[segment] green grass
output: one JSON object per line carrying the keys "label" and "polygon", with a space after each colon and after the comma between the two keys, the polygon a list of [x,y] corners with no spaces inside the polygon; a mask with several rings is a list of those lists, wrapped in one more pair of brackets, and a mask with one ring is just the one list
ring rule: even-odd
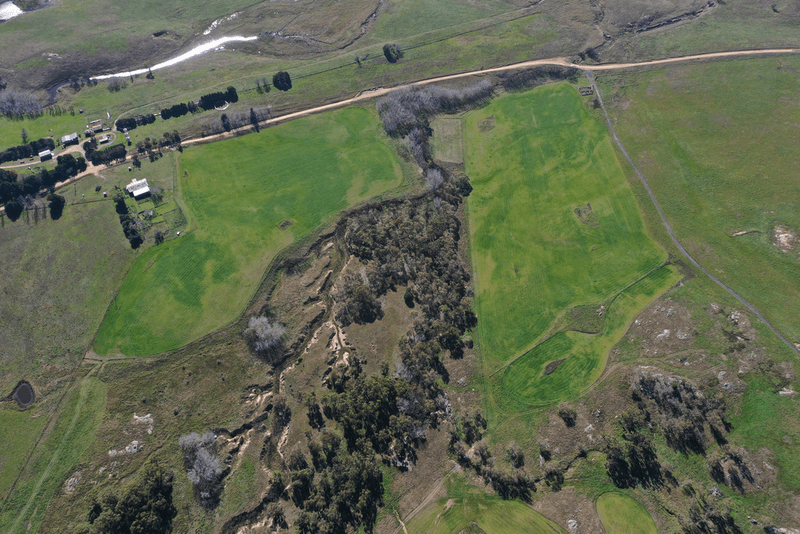
{"label": "green grass", "polygon": [[461,120],[448,117],[438,117],[433,121],[431,125],[433,132],[431,140],[431,146],[433,157],[438,160],[455,163],[463,163],[464,159],[463,153],[462,126]]}
{"label": "green grass", "polygon": [[[350,108],[331,113],[310,117],[245,137],[186,149],[180,163],[180,186],[190,228],[182,237],[145,251],[136,261],[107,314],[96,338],[96,351],[105,354],[116,351],[129,355],[148,355],[176,348],[223,326],[239,314],[255,290],[269,261],[285,246],[329,221],[336,212],[401,184],[402,168],[380,127],[375,113],[361,108]],[[295,223],[284,231],[277,226],[287,218]]]}
{"label": "green grass", "polygon": [[367,37],[370,42],[386,42],[447,27],[454,26],[509,11],[511,6],[500,1],[492,0],[477,2],[464,2],[460,0],[404,0],[387,2],[386,11],[381,14]]}
{"label": "green grass", "polygon": [[635,499],[625,494],[617,492],[610,492],[602,495],[597,499],[596,506],[600,519],[607,534],[657,534],[656,526],[646,509]]}
{"label": "green grass", "polygon": [[47,420],[40,409],[36,408],[25,411],[17,410],[15,402],[13,407],[9,404],[0,409],[0,428],[4,429],[0,437],[0,450],[4,451],[0,457],[0,501],[5,499],[32,447],[40,435]]}
{"label": "green grass", "polygon": [[796,4],[785,0],[772,4],[755,4],[746,0],[731,0],[716,5],[709,13],[688,24],[679,24],[656,31],[637,35],[633,38],[623,39],[614,46],[625,50],[627,57],[653,58],[670,57],[689,54],[727,50],[758,49],[784,47],[794,48],[799,44],[796,27],[798,10]]}
{"label": "green grass", "polygon": [[[797,250],[785,254],[771,243],[774,225],[782,224],[800,233],[800,193],[796,186],[797,155],[791,140],[800,118],[800,109],[795,104],[797,71],[800,67],[800,57],[777,58],[728,61],[679,67],[638,74],[615,75],[601,78],[601,90],[609,99],[609,110],[623,144],[648,180],[679,240],[700,263],[749,301],[792,341],[800,339],[800,266]],[[734,238],[733,233],[748,229],[750,233]]]}
{"label": "green grass", "polygon": [[[604,127],[586,113],[576,89],[567,83],[542,87],[526,93],[503,96],[486,107],[466,115],[464,127],[466,169],[474,188],[469,205],[481,352],[485,368],[490,372],[533,347],[556,319],[575,305],[601,303],[662,263],[667,255],[645,234],[642,219]],[[596,227],[580,223],[573,209],[589,202],[600,225]],[[478,124],[494,115],[495,128],[482,132]]]}
{"label": "green grass", "polygon": [[407,532],[424,532],[432,534],[455,534],[465,532],[469,533],[502,534],[510,532],[532,534],[567,534],[564,529],[521,502],[513,500],[502,500],[499,496],[487,494],[480,490],[469,485],[468,481],[458,478],[450,480],[448,497],[428,506],[417,514],[406,526]]}
{"label": "green grass", "polygon": [[64,375],[86,352],[115,290],[123,279],[135,255],[124,238],[112,201],[72,205],[72,201],[95,198],[94,185],[103,181],[91,176],[59,191],[68,201],[60,220],[41,219],[36,223],[32,213],[12,223],[6,218],[0,231],[0,296],[0,383],[0,391],[8,393],[17,381],[24,378],[31,381],[44,398],[56,387],[50,380]]}
{"label": "green grass", "polygon": [[47,504],[69,477],[72,468],[92,442],[97,428],[105,412],[106,385],[95,377],[87,376],[77,382],[76,387],[69,392],[67,402],[58,417],[53,428],[38,446],[23,472],[23,476],[13,492],[4,503],[0,516],[0,531],[12,534],[29,530],[35,531],[44,517]]}
{"label": "green grass", "polygon": [[[664,266],[624,291],[618,296],[605,312],[606,317],[601,332],[597,334],[588,334],[571,331],[561,331],[513,362],[503,374],[503,384],[505,391],[517,400],[527,404],[547,404],[574,397],[600,377],[605,367],[608,352],[624,335],[634,317],[654,299],[680,280],[681,276],[675,266]],[[561,358],[567,358],[551,373],[544,376],[545,365]]]}

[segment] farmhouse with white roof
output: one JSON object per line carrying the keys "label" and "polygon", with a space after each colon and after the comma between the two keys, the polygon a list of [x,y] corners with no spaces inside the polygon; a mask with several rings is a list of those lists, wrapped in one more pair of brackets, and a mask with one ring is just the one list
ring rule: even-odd
{"label": "farmhouse with white roof", "polygon": [[131,183],[126,186],[126,190],[136,199],[141,198],[150,194],[150,189],[148,183],[146,179],[139,180],[133,179]]}

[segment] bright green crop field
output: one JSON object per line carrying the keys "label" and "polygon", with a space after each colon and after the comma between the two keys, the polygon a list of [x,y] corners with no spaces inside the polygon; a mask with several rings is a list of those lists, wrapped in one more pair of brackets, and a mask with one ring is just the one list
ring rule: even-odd
{"label": "bright green crop field", "polygon": [[633,498],[619,492],[609,492],[602,495],[598,498],[596,505],[599,516],[607,534],[658,534],[656,526],[646,509],[637,501]]}
{"label": "bright green crop field", "polygon": [[[180,188],[190,229],[181,237],[145,251],[136,261],[101,326],[94,346],[99,353],[119,352],[129,355],[147,355],[173,349],[222,327],[240,313],[258,285],[269,262],[282,248],[329,221],[340,210],[399,186],[404,174],[397,157],[380,128],[376,113],[362,108],[352,108],[305,118],[253,135],[186,149],[180,161]],[[287,229],[278,228],[284,220],[293,223]]]}
{"label": "bright green crop field", "polygon": [[[564,83],[498,98],[489,105],[466,116],[464,122],[465,163],[474,188],[469,204],[481,352],[486,371],[490,374],[538,344],[553,323],[576,305],[600,305],[666,261],[666,253],[646,234],[641,215],[604,126],[588,115],[575,87]],[[588,380],[600,373],[606,355],[593,352],[614,344],[611,337],[585,344],[571,334],[564,335],[565,348],[576,343],[588,351],[565,366],[563,372],[551,375],[553,381],[578,367]],[[608,324],[615,333],[648,303],[644,295],[655,296],[661,292],[651,288],[633,296],[636,306],[621,305]],[[527,373],[538,375],[545,361],[534,355]],[[531,386],[513,381],[513,387],[522,392]],[[560,355],[548,354],[545,359],[569,357],[569,352]],[[674,277],[670,270],[656,286]],[[587,387],[589,381],[573,387]]]}
{"label": "bright green crop field", "polygon": [[[602,77],[601,90],[609,99],[609,111],[622,141],[651,186],[679,240],[701,264],[748,300],[792,341],[800,340],[800,250],[795,236],[800,235],[800,191],[797,187],[798,152],[793,143],[800,119],[797,91],[800,57],[789,57],[715,62],[648,72]],[[789,237],[785,251],[775,245],[775,228],[781,226]]]}

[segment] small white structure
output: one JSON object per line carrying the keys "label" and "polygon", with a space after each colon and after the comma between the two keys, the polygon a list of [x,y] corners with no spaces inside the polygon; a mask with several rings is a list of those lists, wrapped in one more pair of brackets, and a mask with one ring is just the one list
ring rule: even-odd
{"label": "small white structure", "polygon": [[74,133],[62,136],[61,141],[62,145],[67,146],[73,144],[79,144],[79,137],[77,133],[73,132]]}
{"label": "small white structure", "polygon": [[53,154],[51,150],[45,150],[38,153],[40,160],[40,161],[44,161],[52,159],[53,155]]}
{"label": "small white structure", "polygon": [[139,180],[133,179],[131,183],[126,186],[126,190],[136,199],[149,195],[151,191],[148,184],[146,179]]}

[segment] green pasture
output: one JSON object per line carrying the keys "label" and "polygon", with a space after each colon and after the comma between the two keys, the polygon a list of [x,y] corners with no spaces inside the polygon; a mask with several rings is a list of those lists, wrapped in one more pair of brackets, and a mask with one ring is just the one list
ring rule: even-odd
{"label": "green pasture", "polygon": [[[605,318],[602,330],[597,334],[590,334],[574,331],[560,331],[513,362],[503,373],[503,386],[505,393],[525,404],[547,404],[574,397],[600,377],[605,367],[608,352],[624,335],[634,317],[654,299],[680,280],[681,276],[676,267],[668,265],[653,272],[619,294],[604,313]],[[546,364],[565,358],[551,374],[545,374]]]}
{"label": "green pasture", "polygon": [[646,509],[635,499],[625,494],[617,492],[609,492],[601,495],[596,502],[596,506],[600,519],[607,534],[657,534],[656,525]]}
{"label": "green pasture", "polygon": [[11,534],[38,530],[39,523],[43,520],[47,504],[56,493],[62,490],[62,485],[71,476],[73,468],[93,441],[97,428],[105,413],[106,384],[91,375],[78,380],[74,389],[66,393],[68,397],[52,428],[39,444],[22,472],[20,481],[4,503],[0,516],[0,531]]}
{"label": "green pasture", "polygon": [[621,139],[651,186],[679,240],[701,264],[752,303],[792,341],[800,339],[800,248],[784,253],[773,242],[774,227],[781,224],[796,234],[800,231],[800,191],[796,186],[797,153],[793,141],[800,118],[800,106],[796,105],[798,56],[776,58],[726,61],[677,67],[636,74],[621,74],[600,77],[600,86]]}
{"label": "green pasture", "polygon": [[443,117],[437,117],[431,124],[433,132],[431,140],[431,146],[433,157],[438,160],[446,162],[457,163],[463,163],[464,159],[463,153],[462,126],[462,122],[459,118]]}
{"label": "green pasture", "polygon": [[406,525],[407,532],[424,532],[432,534],[482,533],[487,534],[502,534],[511,532],[525,534],[566,534],[565,530],[525,504],[516,500],[502,500],[498,495],[489,495],[470,485],[468,481],[458,478],[450,479],[448,497],[431,504],[419,512]]}
{"label": "green pasture", "polygon": [[[401,184],[403,172],[397,157],[380,129],[375,113],[361,108],[352,108],[305,118],[249,136],[186,149],[180,161],[180,188],[190,229],[179,238],[149,249],[139,256],[111,306],[97,336],[95,346],[99,353],[121,352],[128,355],[147,355],[175,348],[223,326],[239,314],[255,290],[269,261],[285,246],[329,221],[336,212]],[[285,220],[294,223],[283,231],[278,226]]]}
{"label": "green pasture", "polygon": [[[135,255],[125,239],[112,201],[101,201],[102,195],[94,191],[95,185],[106,183],[96,176],[88,176],[58,192],[68,201],[59,220],[44,219],[40,209],[38,219],[29,211],[14,223],[3,217],[0,229],[0,296],[0,390],[7,394],[18,380],[27,378],[46,398],[52,389],[50,381],[67,374],[86,352],[117,287],[121,284]],[[74,204],[87,200],[99,201]]]}
{"label": "green pasture", "polygon": [[717,4],[707,13],[688,24],[678,24],[662,28],[658,31],[640,33],[633,38],[622,38],[615,46],[617,54],[624,52],[626,57],[652,58],[673,57],[682,55],[729,50],[759,49],[785,47],[794,49],[798,44],[796,19],[799,11],[796,3],[785,0],[770,4],[754,4],[745,0],[732,0]]}
{"label": "green pasture", "polygon": [[[46,113],[37,118],[11,119],[4,117],[0,117],[0,151],[8,148],[22,144],[21,132],[24,128],[28,135],[28,142],[48,137],[53,137],[58,150],[61,136],[75,132],[79,133],[82,137],[87,125],[87,117],[75,111],[74,115],[68,112],[57,115]],[[3,165],[18,164],[18,161],[10,161]],[[39,157],[34,157],[34,163],[39,163]],[[17,169],[18,174],[23,174],[21,169]],[[104,112],[103,118],[107,117]],[[94,117],[88,120],[94,120]]]}
{"label": "green pasture", "polygon": [[4,451],[0,457],[0,501],[6,498],[19,472],[47,422],[47,417],[42,413],[41,409],[35,408],[23,411],[16,408],[16,403],[8,403],[0,409],[0,428],[4,429],[0,436],[0,450]]}
{"label": "green pasture", "polygon": [[[500,97],[484,108],[467,115],[464,120],[465,163],[474,188],[468,202],[481,350],[486,370],[490,373],[533,348],[555,321],[573,307],[582,304],[600,304],[664,262],[667,255],[646,234],[638,208],[604,126],[588,115],[574,86],[565,83],[545,86],[528,92]],[[576,216],[575,209],[589,204],[598,224],[588,225]],[[598,373],[593,365],[584,369],[589,377]]]}
{"label": "green pasture", "polygon": [[387,4],[386,10],[376,20],[374,28],[367,34],[367,41],[382,43],[465,23],[509,11],[514,8],[506,3],[495,0],[487,0],[479,2],[467,2],[460,0],[390,0]]}

